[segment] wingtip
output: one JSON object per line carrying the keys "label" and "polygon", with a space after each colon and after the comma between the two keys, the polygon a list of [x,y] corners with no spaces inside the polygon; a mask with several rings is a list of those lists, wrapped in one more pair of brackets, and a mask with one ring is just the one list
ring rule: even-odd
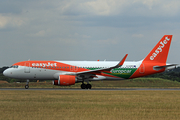
{"label": "wingtip", "polygon": [[119,64],[119,66],[122,66],[124,63],[128,55],[129,54],[126,54]]}

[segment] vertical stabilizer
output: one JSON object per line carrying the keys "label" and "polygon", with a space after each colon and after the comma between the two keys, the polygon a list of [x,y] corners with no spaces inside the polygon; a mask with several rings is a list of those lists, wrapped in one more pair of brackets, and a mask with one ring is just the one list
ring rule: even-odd
{"label": "vertical stabilizer", "polygon": [[172,38],[172,35],[164,35],[162,38],[152,50],[146,57],[143,61],[146,62],[153,62],[166,63],[166,62],[168,55],[169,50]]}
{"label": "vertical stabilizer", "polygon": [[170,46],[172,38],[172,35],[164,35],[162,38],[156,45],[152,50],[145,58],[142,62],[138,69],[135,72],[130,78],[133,78],[140,77],[153,74],[163,72],[167,66],[166,67],[166,63],[167,59]]}

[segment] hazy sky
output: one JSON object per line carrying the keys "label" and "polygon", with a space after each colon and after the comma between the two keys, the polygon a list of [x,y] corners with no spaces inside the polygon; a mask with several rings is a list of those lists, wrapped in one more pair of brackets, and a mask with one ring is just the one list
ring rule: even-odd
{"label": "hazy sky", "polygon": [[128,61],[137,61],[144,58],[165,34],[173,34],[173,39],[170,50],[168,60],[169,63],[179,63],[180,57],[179,53],[180,49],[180,5],[180,0],[50,0],[6,0],[1,0],[0,9],[0,67],[9,66],[16,62],[29,60],[105,60],[121,60],[127,52],[129,54],[127,58]]}

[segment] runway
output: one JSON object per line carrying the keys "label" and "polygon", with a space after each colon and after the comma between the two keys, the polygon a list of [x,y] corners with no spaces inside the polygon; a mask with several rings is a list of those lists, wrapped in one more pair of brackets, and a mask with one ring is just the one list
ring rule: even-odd
{"label": "runway", "polygon": [[33,90],[37,91],[48,90],[46,91],[52,90],[67,91],[136,91],[140,90],[147,91],[151,90],[154,91],[166,91],[175,90],[179,91],[180,89],[180,88],[98,88],[88,89],[72,88],[66,89],[68,88],[31,88],[27,89],[21,88],[0,88],[0,90],[21,90],[26,91]]}

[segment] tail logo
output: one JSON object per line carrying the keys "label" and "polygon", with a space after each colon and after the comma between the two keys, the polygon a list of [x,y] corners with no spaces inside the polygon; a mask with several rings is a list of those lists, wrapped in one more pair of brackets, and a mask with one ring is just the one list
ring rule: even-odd
{"label": "tail logo", "polygon": [[154,60],[157,56],[159,53],[163,51],[163,49],[168,42],[169,42],[170,38],[166,37],[165,36],[165,40],[161,41],[159,46],[155,51],[150,57],[150,60]]}

